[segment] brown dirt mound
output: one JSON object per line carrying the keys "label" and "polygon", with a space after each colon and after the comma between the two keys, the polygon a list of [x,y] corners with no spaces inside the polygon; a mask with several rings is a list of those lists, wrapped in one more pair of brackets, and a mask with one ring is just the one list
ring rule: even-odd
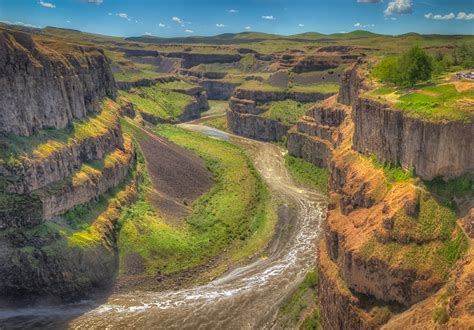
{"label": "brown dirt mound", "polygon": [[207,169],[202,159],[191,152],[174,144],[166,139],[155,135],[142,128],[147,137],[139,140],[140,146],[144,155],[148,170],[152,181],[153,189],[149,195],[149,199],[153,206],[165,217],[169,220],[180,218],[189,214],[191,203],[209,189],[213,185],[212,175]]}

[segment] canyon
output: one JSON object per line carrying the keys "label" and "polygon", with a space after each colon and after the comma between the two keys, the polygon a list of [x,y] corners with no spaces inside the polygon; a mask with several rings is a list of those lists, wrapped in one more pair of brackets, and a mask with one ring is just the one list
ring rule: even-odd
{"label": "canyon", "polygon": [[[297,328],[314,321],[322,329],[369,329],[428,328],[469,329],[474,319],[472,240],[474,236],[474,117],[463,120],[421,118],[376,93],[381,87],[371,74],[375,59],[385,53],[360,38],[282,41],[281,49],[267,50],[273,39],[241,44],[165,43],[148,36],[116,39],[55,28],[33,29],[2,25],[0,29],[0,302],[0,325],[30,327],[40,323],[50,327],[210,327]],[[287,159],[298,159],[313,176],[326,172],[325,191],[320,191],[294,175],[302,168],[292,168]],[[300,288],[308,273],[315,271],[317,278],[312,286],[315,297]],[[470,93],[460,104],[473,105]],[[458,84],[471,92],[473,82]],[[298,309],[294,317],[285,314],[290,308]]]}

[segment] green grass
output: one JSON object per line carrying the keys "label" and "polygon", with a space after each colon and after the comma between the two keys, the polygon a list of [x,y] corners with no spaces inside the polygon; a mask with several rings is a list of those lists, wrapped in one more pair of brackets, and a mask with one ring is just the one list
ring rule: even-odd
{"label": "green grass", "polygon": [[103,134],[114,127],[118,124],[118,120],[115,107],[117,106],[109,100],[103,103],[101,112],[90,116],[81,120],[74,120],[71,126],[60,130],[48,129],[42,130],[36,134],[28,137],[18,136],[12,136],[0,137],[0,162],[4,162],[11,167],[19,166],[23,160],[41,158],[46,158],[56,151],[82,142],[89,138]]}
{"label": "green grass", "polygon": [[179,86],[184,89],[183,84],[176,83],[176,84],[171,83],[164,88],[159,84],[153,86],[147,87],[134,88],[127,92],[119,91],[119,95],[124,96],[130,100],[139,111],[153,116],[160,119],[175,122],[179,121],[179,117],[182,115],[184,110],[187,105],[193,102],[193,97],[182,93],[169,91],[170,86]]}
{"label": "green grass", "polygon": [[166,90],[176,90],[185,91],[195,87],[199,85],[197,85],[184,81],[172,81],[170,82],[162,83],[157,85],[158,88]]}
{"label": "green grass", "polygon": [[[399,102],[395,104],[396,107],[416,117],[437,121],[446,120],[456,120],[467,121],[472,120],[474,113],[474,89],[463,92],[458,92],[453,84],[447,84],[445,85],[431,86],[423,88],[419,90],[408,93],[399,97]],[[470,105],[459,102],[462,98],[470,100]],[[428,95],[423,93],[429,93]]]}
{"label": "green grass", "polygon": [[[279,310],[278,317],[278,325],[284,328],[293,328],[299,322],[303,315],[303,313],[306,309],[311,307],[316,304],[317,298],[317,287],[319,279],[317,270],[308,272],[303,281],[293,293],[282,305]],[[302,323],[307,325],[303,329],[318,329],[319,323],[319,311],[316,307],[313,313]]]}
{"label": "green grass", "polygon": [[327,94],[338,93],[340,85],[336,83],[316,83],[314,84],[307,84],[303,85],[299,84],[292,84],[290,88],[290,91],[299,92],[316,93]]}
{"label": "green grass", "polygon": [[296,182],[300,184],[319,191],[322,193],[327,194],[328,192],[327,187],[329,176],[329,171],[324,168],[320,168],[302,159],[288,155],[285,155],[285,163],[291,175]]}
{"label": "green grass", "polygon": [[234,258],[239,259],[244,257],[241,251],[245,250],[247,256],[256,252],[264,246],[271,235],[275,215],[270,207],[268,192],[248,158],[241,149],[227,142],[207,137],[168,125],[160,125],[155,132],[166,137],[175,143],[191,150],[203,158],[214,176],[216,183],[209,191],[193,202],[191,215],[186,218],[184,226],[175,226],[168,223],[150,204],[146,199],[147,193],[151,188],[149,179],[146,174],[139,201],[125,211],[120,220],[121,227],[118,242],[121,259],[121,270],[126,256],[130,254],[138,254],[144,261],[147,274],[164,273],[171,273],[197,266],[228,249]]}
{"label": "green grass", "polygon": [[272,119],[279,121],[285,125],[292,126],[296,124],[297,122],[305,113],[312,105],[311,103],[303,103],[297,102],[293,100],[286,100],[284,101],[278,101],[269,103],[269,107],[267,111],[261,115],[264,117]]}
{"label": "green grass", "polygon": [[431,181],[424,181],[426,188],[431,192],[441,197],[453,202],[455,198],[461,198],[472,197],[474,194],[474,176],[472,173],[463,175],[457,178],[446,181],[440,178],[437,178]]}
{"label": "green grass", "polygon": [[[373,155],[367,156],[375,167],[383,170],[386,179],[388,184],[391,185],[397,183],[411,181],[414,177],[412,171],[406,170],[399,166],[394,165],[388,162],[382,162],[378,160],[377,156]],[[366,158],[361,155],[360,157]]]}
{"label": "green grass", "polygon": [[258,81],[254,80],[250,80],[238,87],[238,89],[253,90],[263,91],[274,92],[283,92],[287,89],[283,88],[274,86]]}
{"label": "green grass", "polygon": [[474,117],[474,88],[469,89],[462,92],[458,92],[454,84],[442,84],[438,85],[424,86],[423,85],[412,88],[402,88],[382,87],[368,93],[369,96],[375,97],[393,104],[394,108],[404,111],[407,115],[418,118],[435,122],[446,121],[457,121],[470,122]]}
{"label": "green grass", "polygon": [[204,125],[218,129],[223,131],[227,131],[228,128],[227,123],[227,117],[225,116],[220,116],[222,117],[218,117],[210,118],[202,122],[200,122]]}

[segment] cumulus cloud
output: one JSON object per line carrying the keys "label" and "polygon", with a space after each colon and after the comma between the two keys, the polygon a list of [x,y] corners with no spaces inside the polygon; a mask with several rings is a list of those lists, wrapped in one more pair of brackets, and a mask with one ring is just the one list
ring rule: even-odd
{"label": "cumulus cloud", "polygon": [[115,15],[121,18],[127,19],[130,20],[127,13],[119,13],[115,14]]}
{"label": "cumulus cloud", "polygon": [[194,33],[194,31],[190,29],[187,29],[183,32],[190,33]]}
{"label": "cumulus cloud", "polygon": [[276,18],[272,15],[264,15],[260,17],[263,19],[268,20],[275,20]]}
{"label": "cumulus cloud", "polygon": [[184,24],[183,20],[178,17],[174,16],[173,18],[172,16],[172,20],[177,23],[182,25]]}
{"label": "cumulus cloud", "polygon": [[26,23],[19,21],[14,22],[2,20],[0,20],[1,24],[2,23],[13,25],[17,25],[26,27],[35,28],[41,28],[41,26],[37,26],[32,24]]}
{"label": "cumulus cloud", "polygon": [[471,13],[467,14],[464,12],[459,12],[456,17],[457,20],[474,20],[474,13]]}
{"label": "cumulus cloud", "polygon": [[158,25],[160,28],[164,28],[165,26],[166,25],[160,22]]}
{"label": "cumulus cloud", "polygon": [[153,34],[149,32],[145,32],[144,34],[148,36],[151,36]]}
{"label": "cumulus cloud", "polygon": [[371,27],[375,27],[375,24],[367,24],[358,23],[354,24],[354,27],[364,28]]}
{"label": "cumulus cloud", "polygon": [[300,27],[304,27],[304,24],[300,23],[297,25]]}
{"label": "cumulus cloud", "polygon": [[83,0],[81,1],[86,3],[100,5],[103,3],[103,0]]}
{"label": "cumulus cloud", "polygon": [[250,30],[252,28],[250,26],[246,26],[245,28],[246,30]]}
{"label": "cumulus cloud", "polygon": [[357,0],[358,3],[362,3],[366,4],[371,3],[379,3],[383,1],[379,0]]}
{"label": "cumulus cloud", "polygon": [[385,11],[384,10],[385,15],[400,14],[411,14],[413,11],[413,1],[411,0],[393,0],[388,3],[388,6]]}
{"label": "cumulus cloud", "polygon": [[39,4],[44,7],[47,8],[56,8],[56,4],[55,6],[54,4],[42,1],[40,1]]}
{"label": "cumulus cloud", "polygon": [[238,13],[239,11],[235,9],[231,9],[227,12],[232,13]]}
{"label": "cumulus cloud", "polygon": [[223,24],[218,23],[216,24],[215,25],[215,26],[221,28],[221,27],[225,27],[225,25]]}
{"label": "cumulus cloud", "polygon": [[464,12],[459,12],[456,16],[455,14],[451,12],[451,13],[443,15],[437,14],[435,15],[431,13],[426,14],[423,16],[427,19],[440,20],[451,20],[455,19],[460,20],[474,20],[474,13],[470,13],[468,14]]}

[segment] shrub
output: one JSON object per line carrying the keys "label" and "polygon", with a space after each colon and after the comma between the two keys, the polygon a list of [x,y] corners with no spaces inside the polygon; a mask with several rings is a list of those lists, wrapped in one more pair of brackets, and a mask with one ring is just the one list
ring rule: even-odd
{"label": "shrub", "polygon": [[421,81],[425,81],[430,79],[433,72],[433,59],[423,50],[417,46],[414,46],[400,57],[389,57],[384,59],[374,68],[373,72],[374,76],[384,82],[392,83],[397,85],[412,86]]}

